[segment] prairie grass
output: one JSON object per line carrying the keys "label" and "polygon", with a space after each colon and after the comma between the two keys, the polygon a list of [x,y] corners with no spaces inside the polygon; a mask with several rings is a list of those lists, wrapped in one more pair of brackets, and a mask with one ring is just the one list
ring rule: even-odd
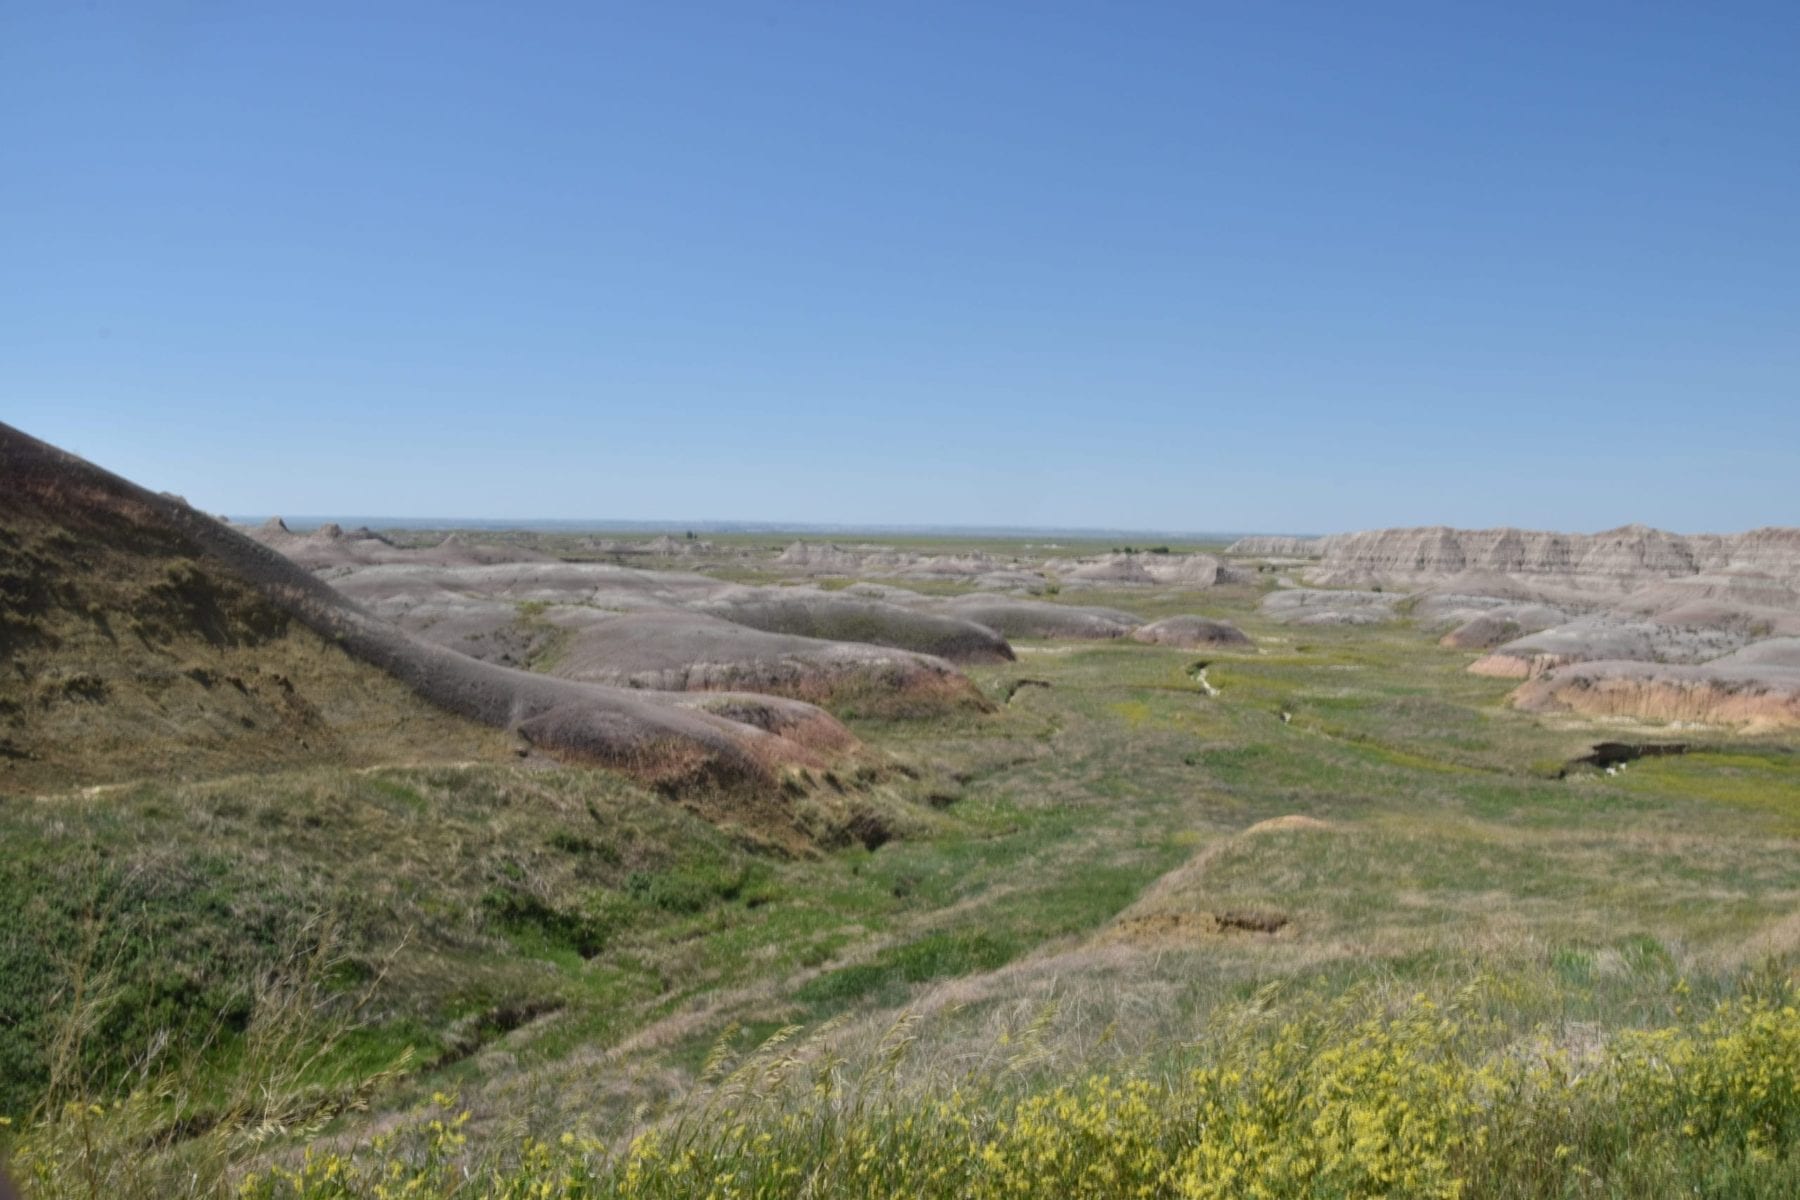
{"label": "prairie grass", "polygon": [[[0,1113],[11,1114],[17,1159],[41,1196],[273,1196],[480,1195],[1004,1195],[1535,1196],[1794,1195],[1792,974],[1800,947],[1800,759],[1776,739],[1682,732],[1705,752],[1641,761],[1612,776],[1567,765],[1617,726],[1537,719],[1502,707],[1506,683],[1465,674],[1468,658],[1414,628],[1298,629],[1261,622],[1250,590],[1120,591],[1065,595],[1070,602],[1231,618],[1259,639],[1256,652],[1206,653],[1214,696],[1193,681],[1195,653],[1132,643],[1021,643],[1021,660],[969,671],[990,699],[1030,675],[996,711],[850,721],[891,771],[825,782],[781,802],[878,813],[884,838],[830,840],[792,859],[759,852],[721,810],[697,815],[598,772],[505,765],[294,770],[0,805]],[[291,1040],[308,1051],[299,1075],[254,1066],[271,986],[298,997],[306,938],[331,926],[336,944]],[[1273,934],[1219,925],[1220,912],[1280,913]],[[229,1098],[249,1092],[295,1118],[268,1126]],[[75,1011],[88,1031],[58,1048]]]}

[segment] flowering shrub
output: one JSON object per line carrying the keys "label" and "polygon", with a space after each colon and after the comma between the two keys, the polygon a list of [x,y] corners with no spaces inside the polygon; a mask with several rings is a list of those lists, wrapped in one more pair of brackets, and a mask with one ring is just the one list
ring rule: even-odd
{"label": "flowering shrub", "polygon": [[[1800,1195],[1800,1012],[1791,989],[1736,999],[1701,1017],[1576,1047],[1510,1036],[1457,1002],[1441,1006],[1419,996],[1392,1011],[1359,994],[1277,1018],[1254,1011],[1196,1052],[1196,1065],[1009,1092],[998,1077],[920,1094],[896,1086],[891,1070],[843,1087],[829,1057],[804,1087],[805,1056],[782,1045],[794,1032],[786,1029],[684,1117],[652,1128],[620,1150],[572,1133],[500,1147],[472,1145],[457,1098],[442,1094],[400,1129],[360,1145],[312,1146],[290,1161],[219,1173],[207,1194],[250,1200],[399,1200],[404,1197],[502,1197],[512,1200],[795,1196],[1032,1198],[1420,1197],[1443,1200],[1551,1195],[1662,1196],[1680,1194]],[[37,1197],[129,1195],[130,1189],[89,1190],[95,1159],[70,1132],[75,1116],[104,1128],[110,1109],[44,1120],[20,1138],[15,1160]]]}

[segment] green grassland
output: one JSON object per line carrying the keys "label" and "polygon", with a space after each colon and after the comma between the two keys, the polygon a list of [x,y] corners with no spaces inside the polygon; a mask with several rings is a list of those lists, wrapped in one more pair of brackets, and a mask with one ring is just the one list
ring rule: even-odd
{"label": "green grassland", "polygon": [[[673,803],[591,770],[491,763],[355,770],[326,767],[0,803],[0,1106],[43,1195],[226,1194],[248,1183],[268,1195],[370,1195],[396,1162],[429,1194],[656,1195],[1011,1195],[1127,1195],[1372,1195],[1786,1195],[1799,1176],[1779,1138],[1800,1130],[1783,1091],[1800,1071],[1782,1014],[1800,942],[1800,757],[1783,741],[1545,719],[1505,708],[1506,682],[1467,675],[1469,656],[1408,625],[1352,629],[1276,627],[1256,616],[1257,588],[1089,591],[1062,598],[1158,616],[1191,611],[1240,622],[1257,650],[1197,653],[1130,643],[1020,642],[1017,662],[972,670],[996,711],[851,724],[891,769],[806,783],[867,814],[866,835],[787,859],[757,851]],[[1676,1103],[1636,1047],[1644,1030],[1706,1058],[1705,1045],[1774,1062],[1758,1108],[1724,1081]],[[1677,738],[1701,746],[1610,774],[1569,764],[1598,740]],[[1344,1143],[1360,1174],[1323,1166],[1336,1133],[1404,1100],[1440,1123]],[[1321,1148],[1313,1166],[1207,1141],[1228,1120]],[[1296,1090],[1289,1107],[1256,1113],[1226,1069],[1233,1064]],[[1163,1167],[1116,1163],[1111,1177],[1060,1175],[1055,1154],[1109,1162],[1127,1146]],[[1527,1075],[1525,1060],[1616,1084],[1614,1100]],[[1115,1116],[1102,1133],[1070,1141],[1096,1105]],[[1246,912],[1280,919],[1273,933],[1219,919]],[[881,1180],[854,1169],[865,1148],[880,1146]],[[1364,1057],[1370,1078],[1330,1084]]]}

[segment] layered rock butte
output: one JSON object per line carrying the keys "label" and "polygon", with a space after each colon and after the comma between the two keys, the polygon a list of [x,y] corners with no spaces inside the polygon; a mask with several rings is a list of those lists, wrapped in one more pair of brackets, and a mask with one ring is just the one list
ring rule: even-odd
{"label": "layered rock butte", "polygon": [[1585,593],[1621,594],[1655,582],[1729,569],[1765,575],[1790,584],[1800,583],[1800,528],[1767,527],[1732,535],[1679,535],[1640,525],[1630,525],[1594,534],[1571,534],[1513,529],[1461,530],[1442,526],[1381,530],[1331,535],[1319,540],[1319,563],[1305,574],[1308,582],[1321,586],[1364,587],[1376,584],[1403,586],[1437,583],[1467,572],[1494,573],[1532,582],[1543,587]]}
{"label": "layered rock butte", "polygon": [[[1469,668],[1477,673],[1527,681],[1511,697],[1518,708],[1599,716],[1734,725],[1756,731],[1800,727],[1800,674],[1783,653],[1758,654],[1764,640],[1800,633],[1800,527],[1765,527],[1738,534],[1678,535],[1636,524],[1589,535],[1508,529],[1462,530],[1439,526],[1327,535],[1313,543],[1269,538],[1242,539],[1231,552],[1254,557],[1317,555],[1301,576],[1313,588],[1274,592],[1263,608],[1274,619],[1300,623],[1352,624],[1412,616],[1423,624],[1455,614],[1465,619],[1442,640],[1451,647],[1486,650]],[[1389,588],[1418,594],[1399,598]]]}

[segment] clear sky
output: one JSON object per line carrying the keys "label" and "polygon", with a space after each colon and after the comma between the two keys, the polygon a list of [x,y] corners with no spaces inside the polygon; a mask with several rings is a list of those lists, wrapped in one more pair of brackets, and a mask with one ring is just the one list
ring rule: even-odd
{"label": "clear sky", "polygon": [[1800,3],[1769,3],[904,3],[300,3],[0,1],[0,418],[213,511],[514,517],[703,518],[1308,531],[1434,522],[1592,529],[1638,520],[1686,531],[1800,522]]}

